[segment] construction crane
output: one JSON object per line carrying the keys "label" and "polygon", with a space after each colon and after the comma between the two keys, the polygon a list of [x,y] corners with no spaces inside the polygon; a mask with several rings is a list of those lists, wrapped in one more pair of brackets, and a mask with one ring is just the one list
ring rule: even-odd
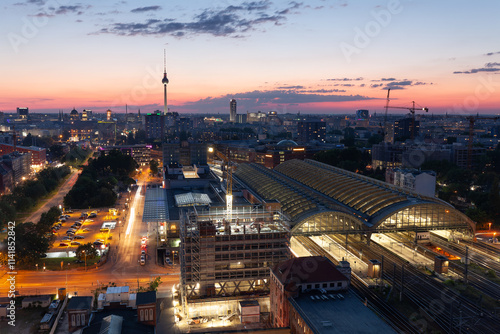
{"label": "construction crane", "polygon": [[474,116],[467,116],[466,119],[469,120],[469,136],[468,141],[467,162],[467,166],[469,170],[472,169],[472,146],[473,142],[474,130],[475,121],[479,119],[480,120],[496,120],[500,119],[500,116],[494,117],[482,117],[478,115]]}
{"label": "construction crane", "polygon": [[214,153],[214,154],[225,162],[227,166],[226,171],[226,219],[230,222],[232,219],[233,200],[232,189],[233,180],[232,177],[232,168],[230,160],[227,156],[218,150],[214,146],[208,149]]}
{"label": "construction crane", "polygon": [[386,139],[387,131],[387,125],[388,111],[390,99],[390,87],[387,92],[387,98],[386,102],[384,118],[383,125],[380,122],[379,124],[381,128],[381,134],[385,143]]}
{"label": "construction crane", "polygon": [[[412,116],[411,133],[411,137],[412,141],[414,139],[415,131],[415,112],[418,111],[424,111],[428,113],[429,109],[425,107],[419,107],[421,106],[416,107],[416,105],[415,101],[412,101],[412,107],[406,107],[390,106],[388,105],[389,101],[389,97],[386,106],[386,112],[388,108],[400,109],[404,109],[409,110]],[[389,96],[389,92],[388,91],[388,96]]]}

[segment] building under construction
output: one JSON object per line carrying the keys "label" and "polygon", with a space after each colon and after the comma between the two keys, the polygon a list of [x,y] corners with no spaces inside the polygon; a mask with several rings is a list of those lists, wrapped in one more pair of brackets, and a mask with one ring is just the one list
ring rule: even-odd
{"label": "building under construction", "polygon": [[[181,289],[180,294],[183,311],[188,317],[213,313],[218,315],[236,312],[238,301],[250,298],[258,300],[269,294],[269,268],[289,258],[289,226],[280,213],[247,206],[234,211],[232,220],[228,221],[224,212],[207,209],[202,212],[195,207],[181,212]],[[211,305],[208,310],[206,305]]]}

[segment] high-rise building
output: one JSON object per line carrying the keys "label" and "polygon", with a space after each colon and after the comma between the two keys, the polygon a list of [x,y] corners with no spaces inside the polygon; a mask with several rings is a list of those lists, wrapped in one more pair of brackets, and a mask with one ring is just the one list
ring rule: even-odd
{"label": "high-rise building", "polygon": [[161,111],[158,110],[154,113],[149,113],[145,115],[145,130],[147,139],[158,139],[162,140],[164,136],[164,132],[165,118]]}
{"label": "high-rise building", "polygon": [[19,119],[28,119],[29,113],[29,108],[19,108],[18,106],[17,111],[17,115]]}
{"label": "high-rise building", "polygon": [[[84,109],[82,112],[81,119],[83,121],[87,121],[91,119],[92,117],[92,110],[88,110]],[[109,120],[110,116],[108,119]]]}
{"label": "high-rise building", "polygon": [[410,117],[394,121],[394,141],[403,141],[406,139],[410,139],[412,135],[413,122],[415,122],[414,127],[414,137],[418,137],[419,134],[420,122],[412,119],[411,117]]}
{"label": "high-rise building", "polygon": [[310,121],[304,120],[306,121],[298,121],[298,139],[300,142],[307,143],[311,141],[316,140],[320,142],[325,142],[326,134],[326,122],[322,121],[314,120],[315,121]]}
{"label": "high-rise building", "polygon": [[106,113],[107,116],[106,117],[107,121],[111,121],[112,113],[112,112],[109,108]]}
{"label": "high-rise building", "polygon": [[237,108],[237,103],[235,99],[231,99],[230,102],[230,122],[236,122]]}

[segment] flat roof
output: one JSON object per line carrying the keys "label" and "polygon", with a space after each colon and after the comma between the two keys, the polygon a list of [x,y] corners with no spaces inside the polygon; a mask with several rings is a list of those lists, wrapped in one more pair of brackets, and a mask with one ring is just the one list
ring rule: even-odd
{"label": "flat roof", "polygon": [[207,194],[202,193],[198,193],[188,192],[190,193],[186,193],[175,195],[175,199],[176,205],[179,207],[185,206],[202,205],[208,205],[212,202],[210,198]]}
{"label": "flat roof", "polygon": [[146,190],[144,206],[142,222],[150,222],[165,221],[169,219],[169,211],[166,202],[166,196],[165,189],[160,187],[156,188],[147,188]]}
{"label": "flat roof", "polygon": [[91,296],[73,296],[69,301],[67,308],[69,310],[90,310],[92,306],[93,297]]}
{"label": "flat roof", "polygon": [[393,333],[397,332],[362,303],[353,293],[343,293],[344,299],[314,300],[311,299],[311,294],[302,294],[296,298],[290,298],[290,301],[295,308],[314,333],[323,334],[364,333],[378,333],[382,334]]}
{"label": "flat roof", "polygon": [[129,291],[129,286],[121,286],[117,287],[108,287],[106,291],[107,294],[114,293],[128,293]]}

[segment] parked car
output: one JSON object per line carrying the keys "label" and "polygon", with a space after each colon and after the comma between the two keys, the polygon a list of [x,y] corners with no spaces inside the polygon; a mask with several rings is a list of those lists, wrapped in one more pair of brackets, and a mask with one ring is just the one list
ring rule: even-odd
{"label": "parked car", "polygon": [[66,247],[70,245],[67,243],[61,242],[59,245],[59,247]]}
{"label": "parked car", "polygon": [[81,243],[77,241],[72,241],[71,244],[73,246],[77,245],[76,246],[82,245],[81,244]]}
{"label": "parked car", "polygon": [[76,235],[75,238],[76,239],[84,239],[84,236],[80,235]]}
{"label": "parked car", "polygon": [[82,230],[83,232],[87,232],[91,230],[88,228],[83,228]]}

